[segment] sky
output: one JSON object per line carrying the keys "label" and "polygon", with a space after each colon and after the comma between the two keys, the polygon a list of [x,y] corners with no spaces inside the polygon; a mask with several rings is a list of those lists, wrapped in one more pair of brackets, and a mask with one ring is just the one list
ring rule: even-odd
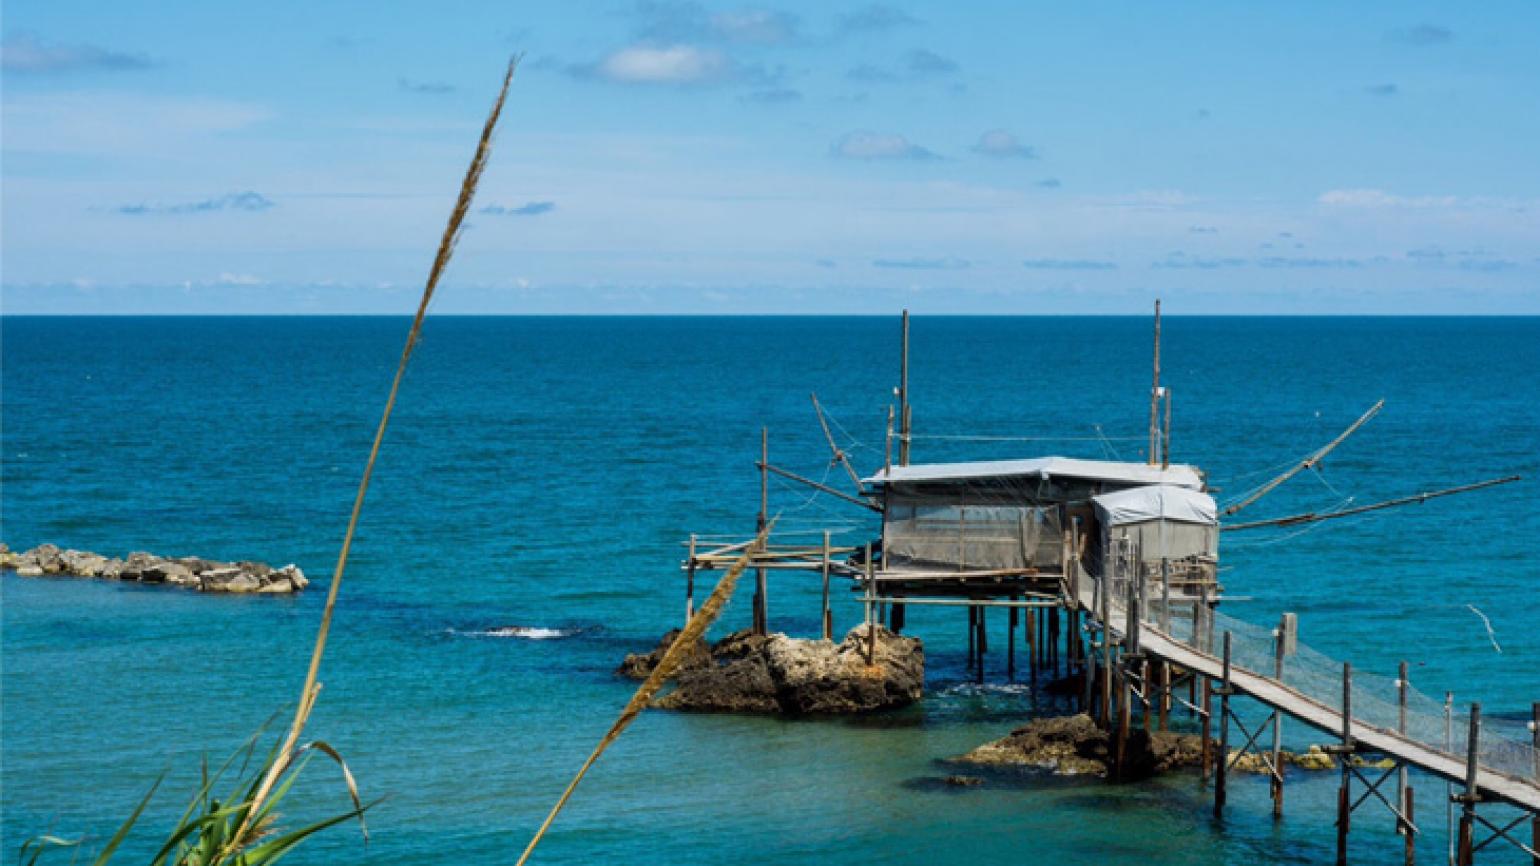
{"label": "sky", "polygon": [[472,2],[103,2],[8,0],[0,24],[0,309],[7,313],[410,313],[508,57],[522,54],[490,165],[434,310],[443,313],[752,314],[1144,314],[1157,296],[1170,314],[1540,314],[1540,5],[1533,3],[934,3]]}

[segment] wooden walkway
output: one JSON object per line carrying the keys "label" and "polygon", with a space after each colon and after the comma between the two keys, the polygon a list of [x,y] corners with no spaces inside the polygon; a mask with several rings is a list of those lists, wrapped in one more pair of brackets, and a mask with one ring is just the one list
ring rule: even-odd
{"label": "wooden walkway", "polygon": [[[1344,728],[1342,710],[1322,703],[1273,678],[1231,664],[1230,681],[1235,689],[1268,706],[1279,710],[1328,734],[1340,736]],[[1431,747],[1393,731],[1365,723],[1355,718],[1352,722],[1351,733],[1355,741],[1368,750],[1379,752],[1429,773],[1460,785],[1464,784],[1467,768],[1465,759]],[[1165,634],[1151,623],[1141,623],[1139,635],[1139,650],[1180,667],[1214,679],[1223,677],[1223,660],[1193,648]],[[1484,800],[1503,802],[1540,814],[1540,783],[1481,767],[1477,774],[1477,787]],[[1121,634],[1125,616],[1122,606],[1114,606],[1110,617],[1113,634]],[[1081,592],[1080,604],[1085,610],[1094,610],[1092,591]]]}

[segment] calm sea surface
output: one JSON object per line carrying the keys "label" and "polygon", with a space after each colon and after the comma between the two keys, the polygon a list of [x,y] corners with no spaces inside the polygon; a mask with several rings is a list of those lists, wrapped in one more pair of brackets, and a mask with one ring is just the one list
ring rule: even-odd
{"label": "calm sea surface", "polygon": [[[365,848],[352,828],[332,831],[293,858],[307,863],[486,863],[510,861],[634,688],[611,673],[624,652],[650,646],[683,612],[679,559],[688,534],[750,531],[758,501],[758,427],[769,425],[772,462],[823,479],[828,455],[807,396],[816,389],[861,470],[879,467],[886,407],[897,376],[897,318],[433,318],[409,373],[363,517],[310,732],[345,752],[367,795],[387,794]],[[107,835],[160,773],[170,771],[137,848],[156,846],[205,753],[220,759],[296,695],[353,492],[408,323],[404,318],[4,318],[3,353],[3,539],[16,550],[47,542],[121,555],[131,550],[299,563],[318,583],[300,598],[231,598],[67,579],[3,578],[3,853],[37,832]],[[1540,511],[1540,319],[1166,319],[1165,366],[1175,405],[1173,458],[1203,466],[1224,501],[1331,438],[1381,396],[1386,410],[1328,460],[1248,510],[1255,518],[1371,501],[1517,472],[1525,482],[1313,528],[1227,535],[1222,548],[1230,614],[1264,625],[1297,610],[1303,641],[1360,669],[1389,674],[1405,658],[1418,688],[1517,719],[1540,694]],[[993,686],[967,683],[962,614],[935,608],[910,611],[910,628],[927,642],[928,696],[922,704],[887,716],[823,721],[646,713],[600,762],[541,847],[542,863],[1188,863],[1323,862],[1331,855],[1335,774],[1291,777],[1286,819],[1274,824],[1261,778],[1238,779],[1225,822],[1211,820],[1208,794],[1190,774],[1124,787],[1061,779],[994,777],[983,788],[941,789],[939,763],[1055,707],[1026,687],[1004,685],[1003,618],[995,617]],[[1147,413],[1149,322],[1140,318],[918,318],[913,322],[912,389],[917,434],[1068,438],[1019,441],[917,440],[915,462],[1051,454],[1139,459]],[[789,531],[833,526],[854,543],[871,532],[861,510],[776,484],[771,501]],[[816,631],[816,578],[773,576],[771,626],[798,636]],[[1355,861],[1399,862],[1390,816],[1370,811],[1354,819]],[[345,791],[329,766],[312,766],[290,817],[344,807]],[[1421,780],[1428,861],[1443,850],[1442,784]],[[548,640],[489,635],[508,625],[560,631]],[[859,607],[843,594],[834,613],[840,632],[857,622]],[[746,592],[715,633],[748,623]],[[1295,723],[1285,739],[1298,746],[1317,740]],[[1489,616],[1501,654],[1468,606]]]}

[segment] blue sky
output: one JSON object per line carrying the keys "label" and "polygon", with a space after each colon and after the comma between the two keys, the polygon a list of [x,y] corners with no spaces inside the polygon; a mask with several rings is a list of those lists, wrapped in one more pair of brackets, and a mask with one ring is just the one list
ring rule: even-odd
{"label": "blue sky", "polygon": [[972,313],[1144,313],[1157,295],[1172,313],[1540,313],[1540,7],[1532,3],[947,3],[322,3],[93,2],[9,0],[3,22],[3,299],[6,312],[400,313],[409,312],[507,55],[525,53],[476,209],[435,309],[442,312],[559,313]]}

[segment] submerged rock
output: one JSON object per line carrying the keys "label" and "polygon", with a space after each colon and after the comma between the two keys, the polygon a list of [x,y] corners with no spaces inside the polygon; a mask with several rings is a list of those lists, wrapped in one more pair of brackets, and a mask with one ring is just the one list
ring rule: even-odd
{"label": "submerged rock", "polygon": [[[1100,728],[1089,715],[1079,715],[1037,719],[1013,731],[1005,737],[985,744],[953,760],[966,764],[1027,767],[1049,771],[1059,775],[1109,776],[1114,758],[1114,747],[1111,735]],[[1178,767],[1196,765],[1201,759],[1201,739],[1198,735],[1135,730],[1129,732],[1123,775],[1125,781],[1141,780]]]}
{"label": "submerged rock", "polygon": [[[923,696],[924,659],[923,646],[919,639],[897,635],[878,626],[872,663],[867,662],[867,626],[858,626],[838,646],[830,641],[795,639],[782,634],[758,635],[748,630],[732,633],[708,649],[703,641],[692,647],[681,670],[675,676],[675,689],[654,702],[656,707],[688,711],[766,713],[793,715],[862,713],[905,706]],[[673,631],[650,653],[629,655],[618,672],[637,679],[649,675],[679,632]]]}
{"label": "submerged rock", "polygon": [[194,557],[167,558],[144,552],[132,552],[125,559],[111,558],[87,551],[63,550],[54,545],[45,544],[19,554],[0,543],[0,568],[14,569],[19,576],[35,577],[53,574],[185,587],[210,592],[289,594],[304,589],[309,583],[301,570],[292,564],[276,570],[263,563],[246,561],[230,563]]}

